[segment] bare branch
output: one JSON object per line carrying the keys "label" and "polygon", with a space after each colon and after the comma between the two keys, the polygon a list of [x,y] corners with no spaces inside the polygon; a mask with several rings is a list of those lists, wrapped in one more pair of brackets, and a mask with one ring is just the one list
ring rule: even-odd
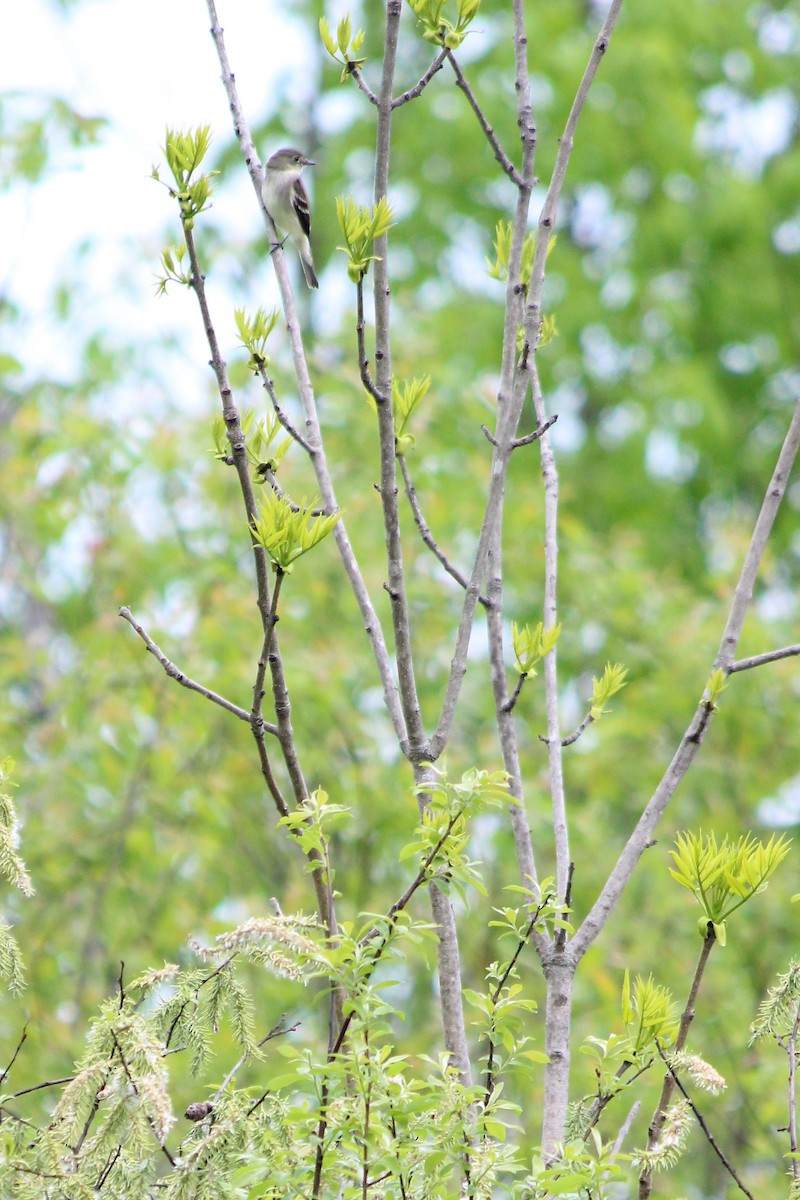
{"label": "bare branch", "polygon": [[447,58],[455,75],[457,86],[462,90],[478,120],[479,124],[491,146],[495,157],[505,173],[514,183],[518,187],[523,187],[523,180],[522,176],[503,150],[495,133],[478,102],[452,51],[446,49],[443,53]]}
{"label": "bare branch", "polygon": [[[225,1077],[210,1102],[212,1106],[218,1103],[220,1098],[243,1065],[247,1062],[250,1056],[246,1051],[240,1057]],[[294,1025],[286,1027],[283,1023],[285,1019],[285,1013],[268,1033],[258,1041],[257,1045],[259,1049],[269,1041],[294,1031],[300,1026],[301,1022],[297,1021]]]}
{"label": "bare branch", "polygon": [[[468,581],[462,572],[451,563],[434,539],[421,511],[416,491],[413,485],[405,456],[400,456],[400,464],[407,496],[414,520],[423,542],[432,552],[441,564],[446,572],[465,590],[468,585]],[[479,602],[485,606],[488,602],[485,596],[479,595]]]}
{"label": "bare branch", "polygon": [[[559,718],[559,696],[556,646],[543,659],[547,725],[547,739],[552,816],[556,854],[556,874],[558,895],[565,896],[570,860],[569,839],[563,778],[562,749]],[[544,627],[545,632],[555,628],[558,622],[557,591],[558,563],[557,525],[559,493],[558,474],[549,435],[545,430],[539,441],[541,464],[545,495],[545,544]],[[540,428],[545,422],[545,409],[535,359],[530,360],[534,407]]]}
{"label": "bare branch", "polygon": [[363,278],[357,282],[357,322],[356,327],[359,370],[361,380],[365,388],[378,406],[387,403],[387,397],[378,390],[372,378],[369,368],[369,361],[366,354],[365,339],[365,324],[363,294]]}
{"label": "bare branch", "polygon": [[757,573],[775,518],[784,495],[789,476],[800,444],[800,401],[798,401],[769,486],[760,510],[735,592],[728,620],[714,664],[714,668],[720,668],[729,673],[747,612],[751,603]]}
{"label": "bare branch", "polygon": [[[380,491],[390,597],[399,693],[408,744],[407,754],[414,764],[429,758],[418,698],[413,657],[397,496],[394,414],[391,402],[379,403],[377,408],[380,455]],[[375,206],[387,198],[388,188],[392,119],[392,90],[395,70],[402,0],[387,0],[383,68],[377,117],[374,195]],[[374,290],[376,385],[377,395],[388,398],[392,396],[392,352],[390,330],[389,242],[387,232],[374,240]]]}
{"label": "bare branch", "polygon": [[[127,607],[122,606],[118,615],[128,622],[144,643],[147,649],[159,662],[168,676],[187,689],[194,691],[246,722],[250,722],[250,714],[244,709],[186,676],[184,672],[165,656],[159,647],[149,636],[142,626],[136,621]],[[275,736],[278,732],[277,726],[265,724],[264,729]]]}
{"label": "bare branch", "polygon": [[[522,673],[518,677],[513,693],[506,700],[503,707],[503,711],[510,713],[515,707],[527,678],[527,674]],[[540,736],[540,740],[546,741],[546,739]]]}
{"label": "bare branch", "polygon": [[[580,956],[588,949],[604,925],[628,882],[639,859],[651,841],[655,827],[677,788],[689,769],[705,737],[713,715],[713,707],[701,701],[666,770],[639,820],[599,896],[572,941],[573,950]],[[790,472],[800,445],[800,401],[798,401],[753,533],[715,663],[729,672],[753,589],[755,577],[773,522],[787,485]]]}
{"label": "bare branch", "polygon": [[258,368],[258,372],[264,387],[268,394],[276,415],[280,423],[294,441],[302,447],[307,454],[313,455],[313,451],[309,442],[299,433],[282,408],[278,400],[273,381],[267,373],[265,365],[261,364]]}
{"label": "bare branch", "polygon": [[533,443],[540,439],[544,433],[548,431],[555,423],[558,419],[558,414],[554,414],[537,427],[533,432],[525,436],[513,439],[511,446],[513,450]]}
{"label": "bare branch", "polygon": [[[578,740],[594,719],[590,712],[571,735],[561,739],[561,746],[566,747],[572,745]],[[546,744],[549,742],[548,736],[543,735],[539,735],[539,740]]]}
{"label": "bare branch", "polygon": [[612,1156],[619,1153],[638,1113],[641,1107],[641,1101],[637,1100],[632,1106],[628,1114],[620,1128],[612,1148]]}
{"label": "bare branch", "polygon": [[17,1058],[27,1038],[27,1034],[28,1022],[26,1021],[15,1049],[9,1062],[0,1075],[0,1086],[5,1082],[13,1065]]}
{"label": "bare branch", "polygon": [[612,0],[605,20],[596,40],[588,63],[575,95],[559,145],[556,160],[544,204],[539,218],[535,252],[530,284],[525,324],[526,335],[531,349],[535,349],[540,333],[542,289],[545,275],[548,247],[555,228],[559,199],[574,146],[574,135],[590,88],[606,51],[622,5],[622,0]]}
{"label": "bare branch", "polygon": [[419,97],[425,88],[442,66],[449,52],[443,48],[437,55],[428,69],[423,75],[415,86],[403,93],[392,101],[392,108],[398,108],[409,101]]}
{"label": "bare branch", "polygon": [[794,644],[784,648],[732,662],[728,668],[728,675],[752,669],[756,667],[790,657],[800,655],[800,644]]}
{"label": "bare branch", "polygon": [[372,91],[366,83],[360,71],[353,61],[348,61],[346,65],[348,72],[355,81],[359,88],[374,106],[378,106],[378,98]]}

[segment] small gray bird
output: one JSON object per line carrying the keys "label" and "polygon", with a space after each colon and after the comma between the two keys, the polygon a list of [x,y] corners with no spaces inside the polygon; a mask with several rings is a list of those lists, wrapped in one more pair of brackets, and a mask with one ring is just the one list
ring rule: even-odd
{"label": "small gray bird", "polygon": [[261,191],[265,206],[277,228],[285,233],[298,252],[308,288],[318,288],[309,239],[311,220],[308,196],[300,177],[303,167],[316,165],[300,151],[293,148],[282,148],[273,154],[267,162]]}

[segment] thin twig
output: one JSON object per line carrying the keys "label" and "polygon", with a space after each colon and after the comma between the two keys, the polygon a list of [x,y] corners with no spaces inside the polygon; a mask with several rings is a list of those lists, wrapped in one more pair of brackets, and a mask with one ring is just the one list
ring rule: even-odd
{"label": "thin twig", "polygon": [[[710,954],[717,940],[713,923],[709,921],[685,1007],[682,1013],[677,1036],[672,1051],[673,1055],[680,1054],[684,1049],[695,1014],[695,1007],[700,987]],[[647,1150],[651,1150],[657,1144],[666,1120],[667,1112],[677,1079],[668,1064],[668,1072],[664,1078],[660,1097],[648,1130]],[[639,1200],[648,1200],[652,1186],[652,1170],[646,1169],[640,1174],[639,1185]],[[662,1058],[661,1050],[656,1041],[657,1047]]]}
{"label": "thin twig", "polygon": [[425,88],[442,66],[449,52],[443,48],[437,55],[416,85],[406,91],[392,101],[392,108],[398,108],[409,101],[419,97]]}
{"label": "thin twig", "polygon": [[728,675],[747,670],[783,659],[800,655],[800,644],[794,644],[784,648],[743,659],[737,660],[728,667]]}
{"label": "thin twig", "polygon": [[739,1189],[750,1200],[754,1200],[753,1195],[744,1184],[735,1169],[729,1161],[715,1139],[701,1113],[671,1065],[660,1044],[656,1040],[656,1046],[659,1054],[666,1066],[669,1074],[691,1109],[709,1144],[723,1166],[731,1176]]}
{"label": "thin twig", "polygon": [[[225,1077],[211,1100],[212,1105],[216,1104],[238,1072],[247,1061],[250,1056],[249,1052],[244,1052]],[[264,1045],[270,1040],[294,1031],[301,1025],[300,1021],[289,1027],[284,1027],[285,1013],[272,1029],[256,1043],[256,1048],[260,1049]]]}
{"label": "thin twig", "polygon": [[38,1084],[30,1086],[8,1095],[6,1099],[11,1100],[40,1090],[63,1085],[73,1082],[76,1076],[72,1075],[42,1082]]}
{"label": "thin twig", "polygon": [[[578,740],[594,719],[589,712],[572,734],[561,739],[561,746],[566,747],[572,745]],[[547,745],[549,740],[547,736],[539,734],[539,740]]]}
{"label": "thin twig", "polygon": [[[421,511],[416,491],[411,479],[409,470],[405,456],[401,456],[399,460],[407,496],[414,520],[423,542],[433,553],[447,573],[465,590],[468,585],[468,580],[461,570],[452,564],[433,537]],[[481,594],[478,601],[484,606],[488,603],[486,597]]]}
{"label": "thin twig", "polygon": [[0,1088],[8,1076],[10,1071],[20,1052],[23,1045],[27,1038],[28,1021],[26,1021],[16,1047],[8,1064],[5,1068],[0,1076]]}
{"label": "thin twig", "polygon": [[306,453],[313,457],[313,448],[292,423],[279,403],[273,381],[266,370],[266,365],[260,364],[258,371],[263,385],[269,397],[276,415],[280,423],[294,441],[301,446]]}
{"label": "thin twig", "polygon": [[[128,622],[144,643],[148,651],[159,661],[167,675],[182,686],[199,694],[246,722],[250,721],[250,714],[244,709],[202,685],[191,679],[165,655],[140,624],[136,621],[127,607],[122,606],[118,615]],[[270,726],[267,731],[277,735],[277,727]]]}
{"label": "thin twig", "polygon": [[534,443],[542,437],[555,423],[558,419],[558,414],[554,414],[546,420],[539,424],[533,432],[527,435],[512,440],[511,445],[512,450]]}
{"label": "thin twig", "polygon": [[346,65],[348,72],[352,77],[361,91],[374,106],[378,106],[378,98],[372,91],[366,83],[358,67],[352,61],[348,61]]}
{"label": "thin twig", "polygon": [[446,49],[443,53],[447,58],[455,74],[457,86],[462,90],[478,120],[479,124],[491,146],[495,157],[504,172],[514,183],[518,187],[523,186],[523,177],[505,153],[493,129],[480,106],[452,51]]}
{"label": "thin twig", "polygon": [[357,320],[356,324],[357,344],[357,349],[360,378],[365,388],[378,406],[386,403],[386,398],[376,387],[369,369],[369,361],[366,354],[365,337],[365,323],[363,289],[363,278],[358,281],[356,286],[357,306]]}
{"label": "thin twig", "polygon": [[641,1100],[636,1100],[633,1104],[624,1122],[620,1127],[612,1148],[612,1156],[618,1154],[641,1107]]}
{"label": "thin twig", "polygon": [[[514,690],[510,697],[506,700],[501,711],[511,713],[515,707],[527,678],[527,673],[521,673],[518,677]],[[542,738],[540,734],[540,740],[547,740]]]}
{"label": "thin twig", "polygon": [[[713,716],[712,707],[701,701],[670,762],[595,903],[572,940],[573,951],[580,957],[597,937],[617,903],[630,878],[639,859],[651,842],[654,829],[681,781],[689,769],[704,739]],[[740,635],[752,593],[755,576],[777,511],[784,494],[800,442],[800,401],[798,401],[757,521],[753,532],[716,660],[723,670],[729,671]]]}

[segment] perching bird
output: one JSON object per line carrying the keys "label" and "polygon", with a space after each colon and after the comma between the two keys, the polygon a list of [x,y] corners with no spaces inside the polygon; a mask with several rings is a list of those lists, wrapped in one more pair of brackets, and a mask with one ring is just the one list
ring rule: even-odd
{"label": "perching bird", "polygon": [[293,148],[281,148],[268,159],[261,191],[264,204],[277,228],[284,232],[298,252],[308,288],[318,288],[309,239],[311,220],[308,197],[300,177],[303,167],[316,165],[300,151]]}

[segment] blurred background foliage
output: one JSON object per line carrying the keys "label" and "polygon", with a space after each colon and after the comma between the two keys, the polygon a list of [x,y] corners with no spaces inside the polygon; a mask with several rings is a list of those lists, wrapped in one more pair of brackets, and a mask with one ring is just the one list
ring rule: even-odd
{"label": "blurred background foliage", "polygon": [[[606,719],[565,754],[577,918],[586,912],[664,768],[705,684],[747,541],[800,385],[798,71],[800,11],[797,4],[643,0],[624,11],[578,130],[545,296],[559,334],[539,355],[561,472],[561,665],[564,732],[578,725],[605,660],[629,667],[629,684]],[[80,346],[73,373],[54,370],[46,343],[15,352],[27,313],[0,297],[0,741],[16,761],[25,856],[38,893],[4,900],[27,963],[29,988],[19,1000],[0,999],[3,1062],[27,1019],[29,1040],[12,1082],[18,1087],[68,1072],[93,1007],[124,972],[192,957],[187,935],[207,939],[279,899],[284,912],[313,905],[301,858],[277,832],[247,726],[170,682],[116,614],[125,603],[185,673],[247,707],[260,641],[249,550],[233,473],[211,456],[212,379],[170,337],[125,339],[81,322],[81,257],[52,303],[52,317]],[[425,515],[443,549],[467,568],[477,535],[490,462],[480,423],[492,424],[501,335],[503,289],[486,274],[497,220],[508,217],[514,195],[446,67],[419,100],[396,112],[390,194],[398,216],[390,247],[396,376],[432,375],[408,461]],[[700,947],[694,910],[667,876],[667,852],[679,828],[766,836],[800,821],[797,667],[790,660],[731,680],[709,739],[609,925],[579,972],[575,1038],[618,1030],[622,970],[652,972],[682,1000]],[[333,845],[342,916],[384,908],[407,882],[397,855],[416,823],[410,773],[395,749],[358,613],[330,541],[299,565],[284,587],[280,630],[305,776],[353,812]],[[300,297],[327,448],[352,540],[387,628],[375,423],[357,378],[354,299],[337,246],[335,195],[369,200],[375,111],[327,58],[315,34],[320,3],[294,5],[309,31],[305,103],[288,86],[269,112],[248,112],[260,148],[298,142],[318,161],[312,180],[320,294]],[[797,944],[792,856],[767,893],[739,914],[707,974],[692,1041],[728,1078],[727,1095],[705,1107],[728,1152],[760,1198],[782,1195],[783,1060],[763,1045],[747,1050],[748,1027],[764,991]],[[232,306],[262,299],[267,241],[242,239],[225,200],[245,171],[228,129],[215,129],[219,196],[196,232],[240,406],[263,412],[265,401],[233,337]],[[566,114],[603,13],[603,4],[542,0],[530,5],[530,59],[538,138],[536,207],[541,202]],[[429,728],[436,719],[462,597],[421,544],[406,512],[407,561],[423,712]],[[543,505],[537,449],[517,452],[505,511],[508,621],[541,618]],[[751,654],[797,640],[800,483],[794,482],[774,533],[740,651]],[[486,0],[459,59],[504,147],[517,155],[509,5]],[[80,148],[103,133],[60,97],[35,112],[0,117],[0,184],[39,179],[59,138]],[[475,988],[498,950],[485,926],[516,876],[509,828],[494,815],[474,831],[489,890],[463,919],[465,983]],[[484,637],[479,625],[447,762],[450,772],[499,766]],[[517,711],[524,758],[526,804],[541,872],[552,869],[540,679],[526,684]],[[398,982],[405,1049],[429,1050],[437,1037],[430,962],[418,961]],[[290,983],[253,977],[264,1032],[286,1010],[310,1039],[323,1010]],[[729,1184],[696,1130],[690,1156],[661,1194],[724,1195]],[[404,12],[397,90],[413,85],[432,57]],[[354,27],[365,26],[366,79],[376,85],[383,31],[374,5],[351,6]],[[273,372],[282,402],[298,410],[281,326],[272,337]],[[308,467],[294,451],[281,469],[281,482],[299,501],[315,494]],[[535,1135],[538,1079],[513,1082]],[[592,1090],[591,1064],[575,1054],[575,1097]],[[175,1061],[177,1104],[201,1098]],[[527,987],[540,994],[533,953],[522,966]],[[179,235],[165,202],[164,244]],[[27,1100],[26,1115],[49,1103],[48,1091]],[[159,305],[190,303],[174,289]],[[138,246],[157,270],[157,247]]]}

